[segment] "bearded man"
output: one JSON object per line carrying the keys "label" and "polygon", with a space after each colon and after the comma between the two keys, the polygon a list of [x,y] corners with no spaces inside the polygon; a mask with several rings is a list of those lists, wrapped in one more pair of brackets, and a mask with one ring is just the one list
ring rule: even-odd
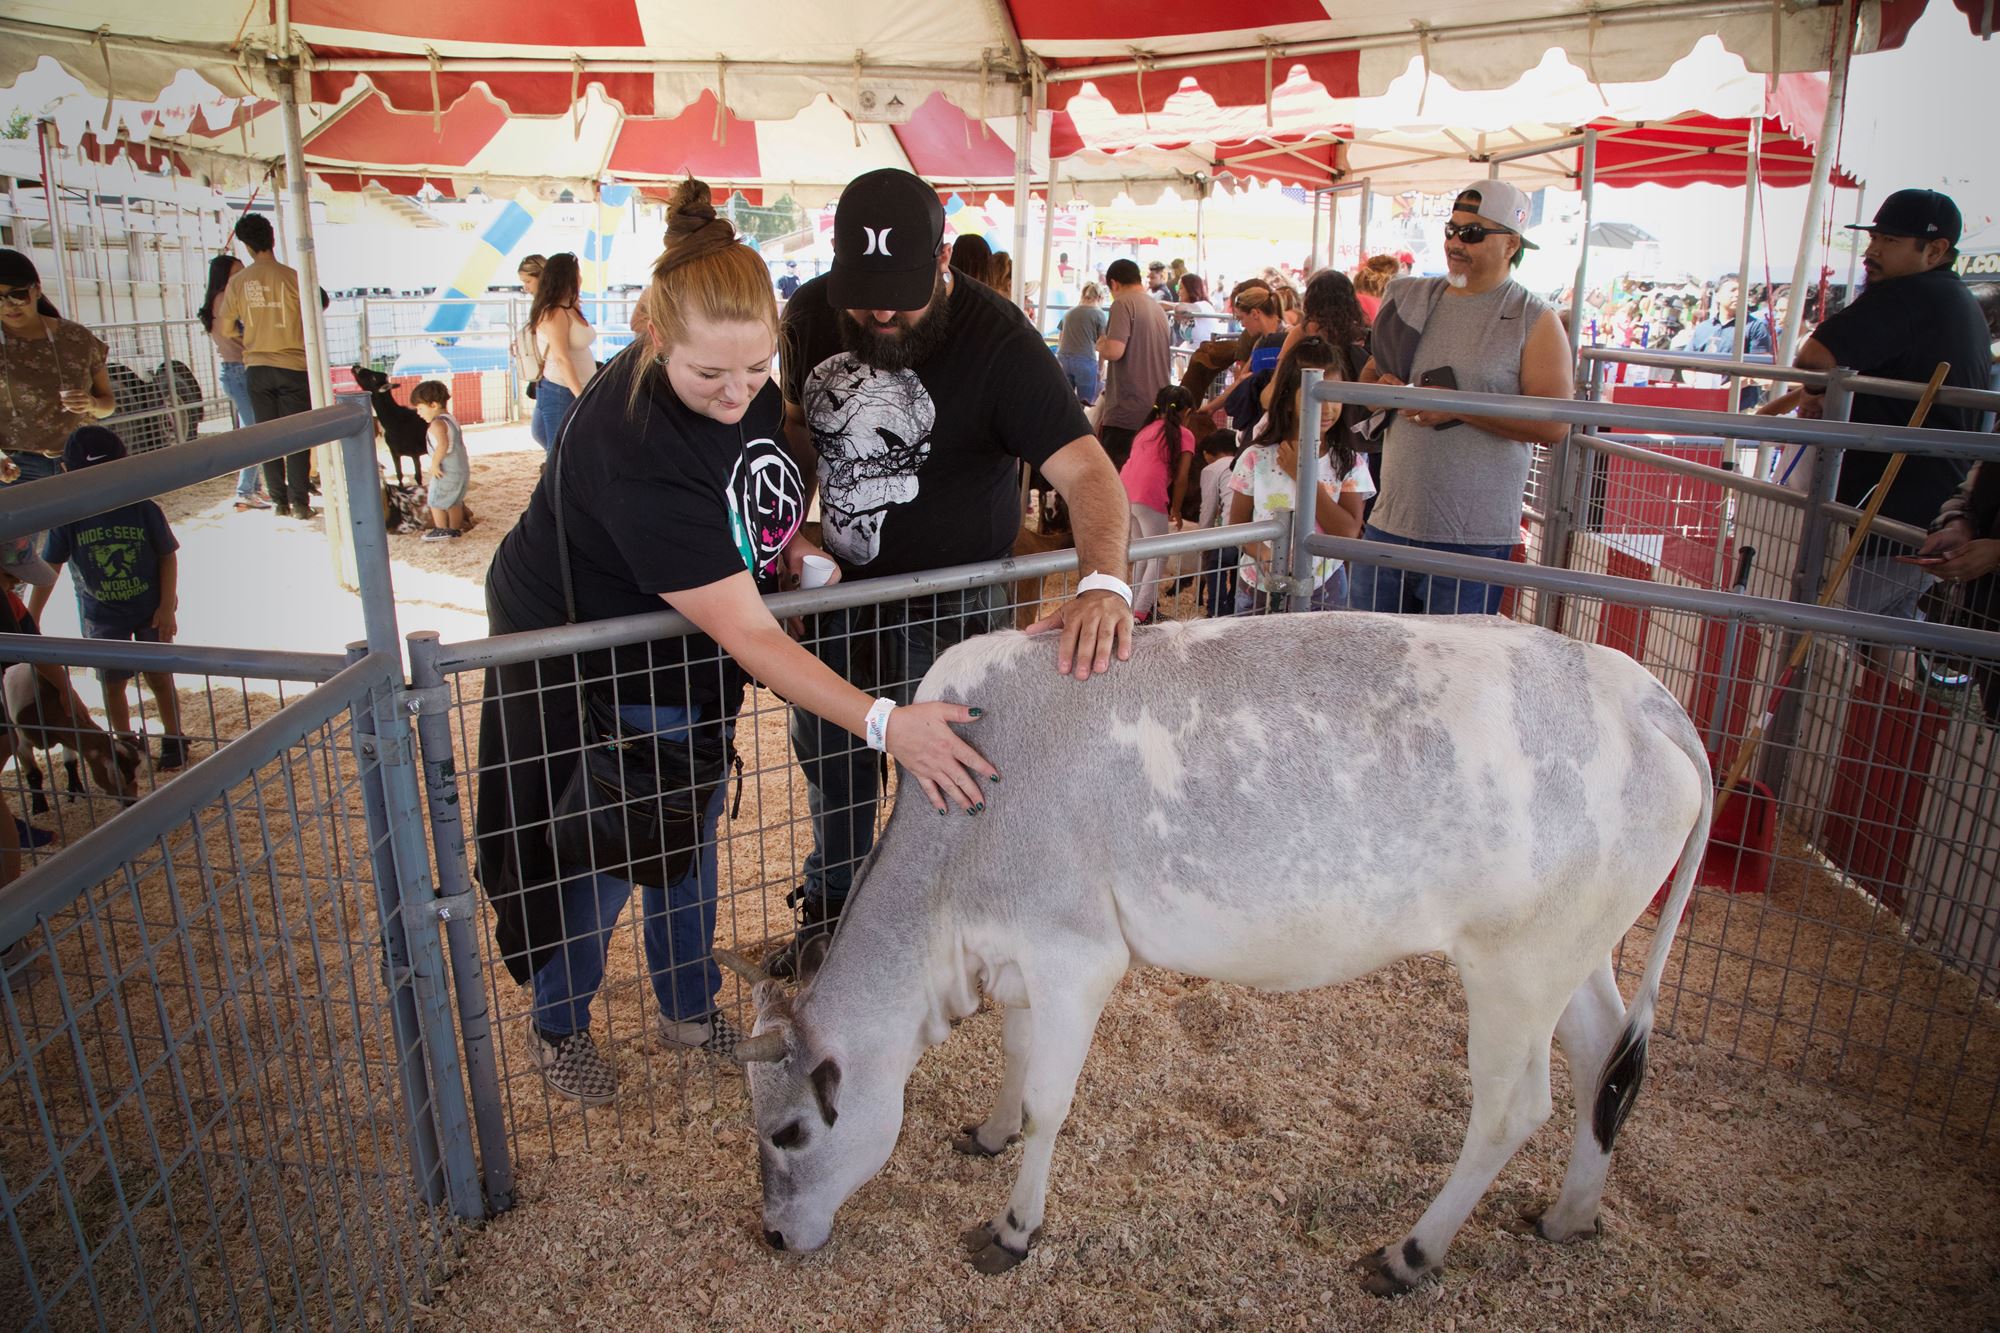
{"label": "bearded man", "polygon": [[[836,207],[831,271],[802,285],[784,308],[781,365],[789,438],[804,475],[818,479],[825,547],[845,578],[874,578],[1005,558],[1022,519],[1021,464],[1038,468],[1069,505],[1082,575],[1076,596],[1030,631],[1060,632],[1057,668],[1084,681],[1130,654],[1132,616],[1125,550],[1129,518],[1123,485],[1090,428],[1060,366],[1025,317],[998,292],[951,272],[937,191],[909,172],[883,168],[852,180]],[[792,905],[802,910],[799,937],[764,964],[773,975],[791,975],[800,946],[836,923],[856,869],[872,846],[879,795],[877,757],[844,731],[794,709],[791,738],[806,779],[815,841]],[[817,615],[807,627],[806,641],[837,673],[870,692],[906,702],[938,654],[954,643],[1005,624],[1005,583]]]}

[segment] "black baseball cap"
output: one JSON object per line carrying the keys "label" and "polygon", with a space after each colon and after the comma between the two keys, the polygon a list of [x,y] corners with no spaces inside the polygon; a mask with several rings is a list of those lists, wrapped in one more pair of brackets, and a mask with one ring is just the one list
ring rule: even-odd
{"label": "black baseball cap", "polygon": [[836,208],[828,299],[836,309],[914,311],[927,306],[934,290],[944,232],[944,211],[936,191],[913,173],[885,167],[855,178],[843,191]]}
{"label": "black baseball cap", "polygon": [[1944,239],[1955,248],[1962,232],[1962,218],[1959,208],[1949,196],[1929,189],[1912,188],[1895,191],[1882,202],[1871,224],[1850,224],[1846,229],[1928,240]]}
{"label": "black baseball cap", "polygon": [[66,471],[75,471],[84,467],[127,457],[127,448],[121,437],[109,428],[96,425],[88,425],[76,429],[66,440],[63,455],[63,465]]}

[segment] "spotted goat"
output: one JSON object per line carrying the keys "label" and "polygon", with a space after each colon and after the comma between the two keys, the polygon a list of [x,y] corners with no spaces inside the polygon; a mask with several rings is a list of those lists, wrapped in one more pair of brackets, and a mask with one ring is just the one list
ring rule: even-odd
{"label": "spotted goat", "polygon": [[[1576,1091],[1576,1133],[1561,1193],[1534,1221],[1539,1236],[1558,1243],[1594,1235],[1613,1143],[1641,1082],[1663,968],[1711,821],[1711,773],[1699,736],[1671,694],[1626,655],[1502,620],[1333,613],[1166,625],[1140,631],[1131,660],[1086,685],[1056,674],[1053,640],[1003,631],[950,649],[927,675],[917,697],[979,705],[985,717],[967,732],[1003,775],[981,815],[940,819],[907,782],[830,948],[811,951],[796,998],[734,955],[723,960],[752,980],[757,1024],[737,1053],[749,1065],[768,1243],[799,1252],[826,1244],[837,1208],[885,1164],[901,1130],[905,1085],[921,1054],[976,1008],[981,989],[1003,1005],[1004,1076],[988,1116],[956,1140],[960,1151],[994,1156],[1021,1139],[1023,1161],[1008,1203],[965,1236],[976,1268],[994,1274],[1021,1262],[1042,1223],[1053,1151],[1104,1003],[1135,963],[1281,992],[1330,985],[1432,951],[1453,959],[1467,995],[1472,1103],[1466,1140],[1451,1177],[1411,1230],[1362,1261],[1370,1291],[1397,1295],[1440,1271],[1453,1238],[1503,1166],[1551,1112],[1551,1037],[1562,1045]],[[1615,986],[1612,951],[1670,874],[1673,883],[1630,1011]],[[1242,837],[1245,813],[1266,815],[1273,837]]]}

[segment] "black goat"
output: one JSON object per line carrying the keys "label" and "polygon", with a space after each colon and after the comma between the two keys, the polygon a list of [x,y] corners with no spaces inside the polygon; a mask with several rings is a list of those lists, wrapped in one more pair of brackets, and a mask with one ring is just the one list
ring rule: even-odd
{"label": "black goat", "polygon": [[408,458],[413,461],[416,485],[423,485],[422,463],[429,451],[427,437],[428,425],[415,410],[396,401],[389,375],[355,364],[350,369],[358,386],[370,395],[374,412],[393,459],[397,485],[402,483],[403,459]]}

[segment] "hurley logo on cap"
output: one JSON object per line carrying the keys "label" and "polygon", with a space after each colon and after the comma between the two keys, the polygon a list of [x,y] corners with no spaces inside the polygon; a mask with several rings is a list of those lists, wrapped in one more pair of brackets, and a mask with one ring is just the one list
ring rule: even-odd
{"label": "hurley logo on cap", "polygon": [[888,242],[891,233],[895,227],[870,228],[864,225],[860,228],[866,236],[866,246],[863,257],[877,255],[892,257]]}

